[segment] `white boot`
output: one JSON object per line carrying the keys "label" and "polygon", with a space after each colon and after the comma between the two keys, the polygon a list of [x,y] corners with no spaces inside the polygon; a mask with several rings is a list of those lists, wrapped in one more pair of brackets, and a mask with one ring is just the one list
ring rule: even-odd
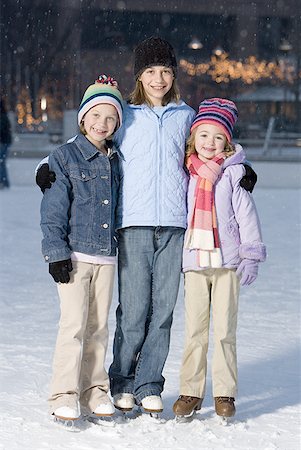
{"label": "white boot", "polygon": [[93,414],[97,416],[111,416],[115,413],[115,409],[113,404],[108,396],[103,396],[105,397],[101,398],[100,402],[95,409],[94,408]]}
{"label": "white boot", "polygon": [[80,410],[78,406],[76,408],[72,408],[68,406],[63,406],[56,409],[55,408],[54,414],[56,418],[63,420],[75,420],[79,419],[80,415]]}
{"label": "white boot", "polygon": [[133,394],[129,393],[122,393],[114,395],[114,403],[115,407],[123,411],[131,411],[133,408],[135,404],[135,402]]}
{"label": "white boot", "polygon": [[145,411],[149,412],[153,412],[158,413],[163,411],[163,404],[160,396],[152,395],[151,396],[147,396],[143,398],[141,404]]}

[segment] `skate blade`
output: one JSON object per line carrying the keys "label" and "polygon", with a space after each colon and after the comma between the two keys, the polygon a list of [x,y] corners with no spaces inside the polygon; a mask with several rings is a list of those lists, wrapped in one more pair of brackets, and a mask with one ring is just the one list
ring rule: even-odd
{"label": "skate blade", "polygon": [[187,423],[191,421],[195,415],[196,411],[194,410],[188,415],[181,415],[183,416],[177,415],[175,418],[175,422],[180,424],[183,423]]}
{"label": "skate blade", "polygon": [[79,419],[80,418],[75,419],[61,418],[57,416],[54,416],[54,421],[56,425],[57,425],[61,428],[67,431],[73,432],[77,432],[82,431],[77,426]]}
{"label": "skate blade", "polygon": [[218,417],[219,421],[222,426],[229,426],[231,424],[233,417],[219,416]]}
{"label": "skate blade", "polygon": [[160,413],[163,411],[149,411],[145,410],[149,415],[152,418],[156,419],[160,419]]}
{"label": "skate blade", "polygon": [[160,412],[147,412],[146,414],[142,414],[145,418],[147,420],[151,422],[154,422],[158,424],[163,424],[167,421],[166,420],[162,418]]}
{"label": "skate blade", "polygon": [[115,427],[116,423],[112,416],[112,415],[101,416],[93,414],[87,418],[87,421],[94,424],[106,427],[111,427],[109,428]]}
{"label": "skate blade", "polygon": [[115,416],[115,422],[121,424],[127,423],[132,420],[135,419],[142,414],[140,410],[138,408],[134,408],[128,411],[126,411],[123,409],[118,409],[117,407],[117,413]]}
{"label": "skate blade", "polygon": [[143,408],[144,412],[151,414],[159,414],[163,412],[163,409],[157,410],[152,410]]}

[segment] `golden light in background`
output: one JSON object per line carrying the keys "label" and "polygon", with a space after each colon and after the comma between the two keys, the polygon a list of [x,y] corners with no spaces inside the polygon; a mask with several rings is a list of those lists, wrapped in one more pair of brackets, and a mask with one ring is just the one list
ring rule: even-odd
{"label": "golden light in background", "polygon": [[281,62],[269,62],[265,60],[259,60],[254,56],[250,56],[244,61],[237,61],[229,58],[227,53],[218,51],[218,55],[212,55],[209,61],[201,63],[195,64],[183,59],[180,60],[180,68],[186,73],[191,76],[209,75],[211,79],[217,83],[229,83],[230,80],[240,80],[246,84],[252,84],[263,79],[275,79],[292,83],[294,82],[295,75],[295,69],[293,65],[286,63],[285,71]]}
{"label": "golden light in background", "polygon": [[203,44],[201,42],[197,37],[193,37],[191,41],[189,42],[188,47],[189,48],[193,50],[199,50],[203,48]]}
{"label": "golden light in background", "polygon": [[[258,60],[255,56],[250,56],[246,60],[242,61],[230,59],[228,54],[220,47],[216,47],[212,56],[208,61],[197,63],[193,63],[183,58],[179,62],[179,66],[189,77],[204,76],[208,77],[216,83],[228,83],[234,80],[240,81],[246,85],[250,85],[263,80],[280,81],[289,84],[295,83],[297,75],[296,70],[293,63],[282,59],[275,61]],[[50,117],[53,119],[61,119],[63,113],[58,108],[58,99],[48,93],[48,95],[43,87],[38,94],[36,107],[37,117],[35,118],[33,114],[29,91],[24,86],[19,94],[16,107],[17,117],[17,123],[30,131],[43,131]],[[194,46],[202,46],[201,42],[194,37],[190,44]]]}

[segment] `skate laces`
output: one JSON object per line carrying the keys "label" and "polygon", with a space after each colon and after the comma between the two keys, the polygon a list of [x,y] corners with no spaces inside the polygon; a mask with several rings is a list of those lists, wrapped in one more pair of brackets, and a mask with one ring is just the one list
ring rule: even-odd
{"label": "skate laces", "polygon": [[186,403],[189,403],[195,400],[198,397],[189,396],[185,396],[182,395],[181,394],[180,399]]}
{"label": "skate laces", "polygon": [[217,401],[218,403],[222,403],[227,402],[232,403],[236,400],[232,397],[217,397]]}

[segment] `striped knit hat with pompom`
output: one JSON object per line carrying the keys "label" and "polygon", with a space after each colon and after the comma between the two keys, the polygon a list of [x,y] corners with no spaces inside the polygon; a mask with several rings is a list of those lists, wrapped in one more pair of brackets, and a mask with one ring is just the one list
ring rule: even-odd
{"label": "striped knit hat with pompom", "polygon": [[80,125],[82,119],[85,114],[93,107],[99,104],[109,104],[115,107],[117,111],[119,119],[119,128],[122,124],[123,108],[123,99],[121,94],[118,89],[118,85],[117,81],[113,78],[104,74],[99,76],[95,83],[91,85],[86,89],[79,107],[78,116],[78,125]]}
{"label": "striped knit hat with pompom", "polygon": [[238,117],[238,113],[236,105],[231,101],[226,99],[218,98],[209,98],[211,99],[206,99],[200,103],[198,112],[193,122],[191,127],[191,131],[200,125],[204,123],[211,124],[221,127],[223,131],[227,138],[228,142],[231,142],[233,133],[233,128],[236,122]]}

